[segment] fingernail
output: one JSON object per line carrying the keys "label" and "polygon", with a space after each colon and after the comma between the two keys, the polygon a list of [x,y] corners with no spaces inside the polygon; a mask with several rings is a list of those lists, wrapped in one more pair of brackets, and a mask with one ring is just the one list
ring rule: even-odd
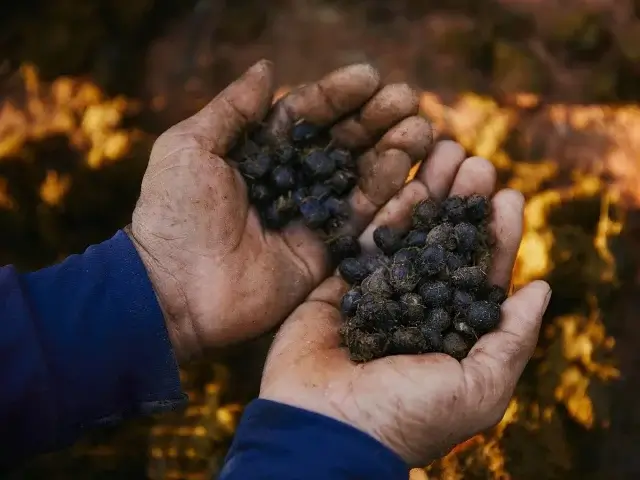
{"label": "fingernail", "polygon": [[549,288],[548,292],[546,295],[544,302],[543,313],[545,312],[550,302],[552,291],[550,287]]}

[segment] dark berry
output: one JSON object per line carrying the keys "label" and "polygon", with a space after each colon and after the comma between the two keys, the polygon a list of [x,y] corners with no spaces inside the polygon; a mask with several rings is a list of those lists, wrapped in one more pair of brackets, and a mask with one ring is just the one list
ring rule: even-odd
{"label": "dark berry", "polygon": [[443,332],[448,329],[451,325],[451,318],[448,312],[443,308],[434,308],[427,313],[426,320],[426,324],[431,328],[437,331]]}
{"label": "dark berry", "polygon": [[257,183],[251,186],[249,194],[251,199],[254,203],[264,203],[269,200],[272,196],[272,192],[270,190],[266,185]]}
{"label": "dark berry", "polygon": [[444,307],[448,303],[452,293],[451,289],[447,283],[439,280],[425,282],[420,287],[418,292],[421,296],[426,307]]}
{"label": "dark berry", "polygon": [[456,287],[468,290],[475,290],[481,287],[486,279],[486,275],[482,268],[478,266],[473,266],[471,267],[462,267],[451,273],[450,277],[452,282]]}
{"label": "dark berry", "polygon": [[336,217],[345,219],[349,218],[350,212],[350,207],[347,201],[334,197],[329,197],[324,200],[324,204],[327,209],[331,215]]}
{"label": "dark berry", "polygon": [[404,239],[404,247],[421,247],[425,246],[427,237],[427,233],[423,231],[417,230],[413,230],[408,233]]}
{"label": "dark berry", "polygon": [[388,298],[392,296],[394,292],[392,287],[389,282],[389,278],[385,267],[380,267],[362,281],[362,293],[367,294],[382,298]]}
{"label": "dark berry", "polygon": [[454,330],[470,340],[477,340],[477,334],[475,330],[469,326],[467,322],[462,320],[458,320],[453,323]]}
{"label": "dark berry", "polygon": [[452,297],[452,309],[456,315],[466,315],[467,312],[470,306],[474,301],[474,298],[472,294],[466,291],[462,290],[454,290]]}
{"label": "dark berry", "polygon": [[305,223],[309,228],[314,229],[319,228],[326,223],[330,216],[329,210],[326,207],[319,199],[312,197],[308,197],[300,203],[299,208],[300,212],[303,217]]}
{"label": "dark berry", "polygon": [[360,260],[365,266],[368,273],[372,273],[380,267],[386,267],[390,265],[390,262],[388,258],[382,254],[368,254],[361,257]]}
{"label": "dark berry", "polygon": [[322,184],[315,184],[310,188],[309,192],[309,196],[311,196],[319,199],[323,199],[327,197],[332,193],[331,189],[328,185]]}
{"label": "dark berry", "polygon": [[264,213],[264,220],[269,228],[280,228],[290,221],[296,209],[296,205],[290,197],[282,196],[270,203]]}
{"label": "dark berry", "polygon": [[300,205],[305,198],[307,198],[308,194],[308,190],[304,187],[300,187],[293,191],[292,196],[293,201],[298,205]]}
{"label": "dark berry", "polygon": [[294,161],[296,156],[296,149],[291,145],[288,144],[284,145],[280,145],[276,150],[275,155],[280,163],[289,163]]}
{"label": "dark berry", "polygon": [[327,179],[332,176],[332,175],[336,169],[335,161],[321,150],[311,152],[305,156],[302,163],[304,171],[311,179],[318,180],[322,180]]}
{"label": "dark berry", "polygon": [[456,332],[450,332],[444,336],[443,343],[443,352],[456,359],[461,360],[465,358],[470,348],[465,338],[460,334]]}
{"label": "dark berry", "polygon": [[450,223],[443,223],[435,227],[428,233],[426,241],[426,245],[441,245],[445,248],[449,250],[454,250],[456,247],[456,243],[455,239],[453,235],[453,225]]}
{"label": "dark berry", "polygon": [[362,291],[356,287],[347,292],[343,297],[341,301],[341,311],[343,315],[347,317],[351,317],[355,315],[357,310],[358,304],[362,296]]}
{"label": "dark berry", "polygon": [[478,229],[472,224],[466,222],[462,222],[455,225],[453,234],[456,241],[458,251],[464,253],[469,253],[475,250],[478,243],[479,235]]}
{"label": "dark berry", "polygon": [[427,230],[431,229],[437,222],[440,210],[436,202],[431,199],[427,199],[420,202],[415,206],[413,211],[412,220],[414,227]]}
{"label": "dark berry", "polygon": [[441,352],[443,349],[443,338],[441,332],[429,328],[424,324],[420,329],[421,333],[424,338],[426,343],[426,347],[423,353],[432,353]]}
{"label": "dark berry", "polygon": [[492,303],[501,304],[506,300],[507,296],[505,289],[497,285],[491,286],[487,295],[487,300]]}
{"label": "dark berry", "polygon": [[386,226],[380,226],[373,231],[373,238],[374,242],[379,249],[386,255],[392,255],[402,247],[402,234],[396,229]]}
{"label": "dark berry", "polygon": [[417,285],[420,279],[420,276],[413,262],[406,261],[400,262],[394,261],[389,268],[388,276],[390,285],[395,289],[396,293],[407,293],[412,291]]}
{"label": "dark berry", "polygon": [[257,179],[262,177],[268,173],[273,165],[273,161],[270,155],[266,153],[259,153],[257,156],[249,158],[240,164],[240,169],[243,174],[251,178]]}
{"label": "dark berry", "polygon": [[445,269],[445,255],[446,253],[442,245],[436,244],[427,247],[420,251],[417,257],[418,268],[421,275],[432,276],[436,275]]}
{"label": "dark berry", "polygon": [[403,317],[408,323],[415,324],[419,324],[423,321],[425,312],[421,296],[415,293],[405,293],[399,298],[399,303]]}
{"label": "dark berry", "polygon": [[401,318],[401,311],[398,303],[388,299],[381,298],[377,298],[371,295],[364,295],[360,300],[357,309],[356,315],[364,321],[367,328],[372,328],[385,333],[396,327]]}
{"label": "dark berry", "polygon": [[369,274],[369,272],[364,264],[355,258],[346,258],[339,263],[338,270],[344,280],[353,285],[362,282]]}
{"label": "dark berry", "polygon": [[490,212],[490,203],[487,197],[476,194],[467,197],[465,204],[466,216],[469,221],[477,224],[487,219]]}
{"label": "dark berry", "polygon": [[352,173],[344,170],[337,170],[331,177],[327,182],[327,184],[333,191],[339,195],[343,195],[347,193],[352,190],[355,185],[357,180],[356,176]]}
{"label": "dark berry", "polygon": [[295,187],[296,183],[295,173],[293,169],[287,166],[283,165],[278,165],[272,172],[271,176],[271,180],[273,184],[278,190],[283,191],[289,191]]}
{"label": "dark berry", "polygon": [[499,304],[483,300],[480,300],[472,303],[468,310],[467,319],[468,324],[477,332],[481,333],[485,333],[497,327],[500,320],[500,306]]}
{"label": "dark berry", "polygon": [[346,150],[340,149],[335,149],[328,154],[330,158],[334,161],[337,168],[344,169],[348,169],[352,167],[354,162],[353,163],[353,158],[350,152]]}
{"label": "dark berry", "polygon": [[462,255],[451,252],[446,252],[446,265],[447,269],[451,272],[456,270],[467,265],[465,259]]}
{"label": "dark berry", "polygon": [[352,362],[367,362],[383,356],[387,350],[388,341],[385,335],[378,333],[372,333],[359,332],[348,336],[349,341],[348,346],[350,358]]}
{"label": "dark berry", "polygon": [[392,335],[390,341],[390,348],[393,353],[400,354],[419,354],[425,351],[427,346],[426,340],[420,330],[414,327],[400,327]]}
{"label": "dark berry", "polygon": [[338,263],[346,258],[357,257],[361,252],[361,246],[356,236],[342,235],[331,240],[328,245],[330,253],[334,262]]}
{"label": "dark berry", "polygon": [[392,258],[392,262],[402,262],[407,261],[411,262],[415,260],[420,252],[420,250],[413,248],[402,248],[395,253]]}
{"label": "dark berry", "polygon": [[453,196],[444,200],[441,205],[441,214],[443,218],[452,223],[458,223],[465,220],[466,215],[466,211],[465,198],[458,196]]}
{"label": "dark berry", "polygon": [[311,140],[321,132],[319,127],[306,122],[302,122],[297,124],[292,128],[290,136],[292,141],[296,143],[300,143],[307,142]]}

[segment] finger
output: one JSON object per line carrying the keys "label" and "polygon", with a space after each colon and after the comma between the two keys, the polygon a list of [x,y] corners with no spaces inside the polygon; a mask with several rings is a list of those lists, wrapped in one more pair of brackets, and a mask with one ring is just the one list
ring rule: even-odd
{"label": "finger", "polygon": [[415,179],[420,181],[426,185],[432,198],[439,201],[442,200],[448,196],[457,173],[466,156],[464,148],[456,142],[448,140],[444,140],[437,143],[428,159],[421,165],[416,175]]}
{"label": "finger", "polygon": [[360,179],[358,184],[350,194],[349,201],[352,213],[349,224],[345,227],[341,233],[359,235],[374,217],[377,211],[404,186],[412,161],[408,154],[402,150],[392,149],[378,154],[373,148],[359,158],[358,165]]}
{"label": "finger", "polygon": [[393,127],[389,129],[375,146],[376,152],[382,152],[391,149],[396,149],[405,151],[409,156],[414,164],[425,159],[429,151],[432,148],[434,135],[432,125],[427,119],[417,116],[411,116],[403,120]]}
{"label": "finger", "polygon": [[462,362],[465,378],[471,391],[466,395],[482,397],[487,401],[504,401],[506,397],[511,397],[514,388],[527,363],[533,354],[537,341],[543,315],[549,303],[551,292],[549,285],[543,281],[534,281],[517,292],[502,304],[502,320],[497,330],[481,337],[467,356]]}
{"label": "finger", "polygon": [[377,248],[373,240],[373,233],[379,226],[386,225],[402,231],[410,229],[411,224],[412,212],[415,204],[428,197],[429,193],[426,186],[421,182],[414,180],[405,185],[400,192],[385,204],[360,236],[360,242],[364,250],[369,252],[373,251]]}
{"label": "finger", "polygon": [[492,195],[495,188],[497,174],[494,165],[489,161],[481,157],[470,157],[463,161],[458,170],[451,187],[449,195],[455,195],[466,196],[474,194],[478,194],[488,196]]}
{"label": "finger", "polygon": [[277,138],[284,137],[293,124],[298,120],[303,119],[313,124],[323,126],[333,123],[345,115],[361,107],[380,88],[380,73],[369,64],[355,64],[334,71],[317,82],[299,87],[286,95],[275,104],[266,122],[266,132]]}
{"label": "finger", "polygon": [[506,289],[509,287],[514,266],[522,236],[524,219],[523,215],[525,199],[520,192],[510,189],[504,189],[497,193],[492,200],[492,218],[490,226],[490,232],[495,242],[492,254],[492,266],[489,276],[489,281],[494,285],[498,285]]}
{"label": "finger", "polygon": [[225,155],[230,148],[234,144],[241,132],[251,125],[262,121],[269,109],[274,89],[273,65],[270,61],[262,60],[251,67],[237,80],[215,97],[212,101],[196,114],[176,125],[163,134],[157,143],[158,147],[164,150],[160,155],[165,156],[169,154],[168,150],[174,150],[193,147],[199,148],[221,156]]}
{"label": "finger", "polygon": [[332,139],[337,146],[353,150],[368,147],[374,144],[381,134],[402,120],[406,118],[417,114],[419,109],[419,99],[417,93],[406,84],[392,84],[384,87],[379,91],[355,114],[350,116],[336,124],[331,130]]}

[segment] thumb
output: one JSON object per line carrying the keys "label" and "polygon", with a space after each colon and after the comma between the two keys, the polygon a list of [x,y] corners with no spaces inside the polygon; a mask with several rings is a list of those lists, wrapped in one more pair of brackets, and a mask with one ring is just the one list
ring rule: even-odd
{"label": "thumb", "polygon": [[[194,115],[181,122],[170,129],[162,136],[167,150],[173,150],[177,147],[191,146],[203,149],[219,156],[225,155],[235,142],[244,129],[263,120],[270,106],[274,92],[274,83],[273,64],[266,60],[261,60],[248,69],[243,75],[223,90],[208,104]],[[182,145],[175,145],[177,138]],[[160,158],[165,155],[160,154]]]}
{"label": "thumb", "polygon": [[[492,394],[511,396],[518,380],[535,349],[542,320],[551,296],[550,286],[545,281],[533,281],[506,300],[502,306],[502,320],[497,330],[480,338],[462,364],[468,385],[478,387],[488,396]],[[488,389],[496,389],[493,393]]]}

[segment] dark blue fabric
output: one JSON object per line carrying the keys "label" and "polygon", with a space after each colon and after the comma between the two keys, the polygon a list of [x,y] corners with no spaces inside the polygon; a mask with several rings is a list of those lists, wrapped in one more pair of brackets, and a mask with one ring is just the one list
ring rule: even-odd
{"label": "dark blue fabric", "polygon": [[11,265],[0,269],[0,440],[0,466],[14,465],[27,456],[65,446],[77,439],[88,428],[117,421],[132,414],[153,413],[175,408],[187,402],[180,386],[179,375],[161,311],[144,267],[129,237],[121,231],[108,241],[89,248],[82,254],[69,257],[61,264],[32,273],[19,275]]}
{"label": "dark blue fabric", "polygon": [[322,415],[294,407],[258,398],[249,404],[244,413],[219,480],[407,480],[409,473],[407,465],[395,454],[372,437],[346,424]]}

